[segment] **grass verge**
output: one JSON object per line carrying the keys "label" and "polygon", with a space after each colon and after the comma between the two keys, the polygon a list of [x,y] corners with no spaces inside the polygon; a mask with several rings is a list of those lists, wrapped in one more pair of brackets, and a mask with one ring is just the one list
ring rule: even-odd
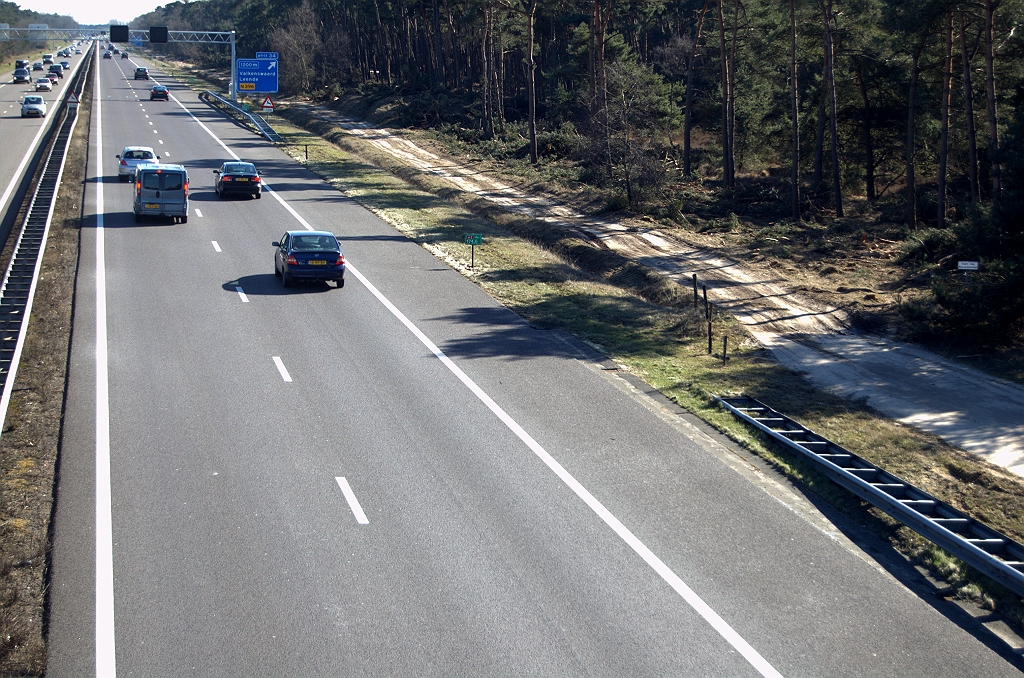
{"label": "grass verge", "polygon": [[[641,271],[629,276],[613,257],[594,262],[607,253],[595,251],[582,260],[562,245],[565,235],[492,208],[396,161],[341,130],[298,109],[272,121],[291,156],[471,279],[499,301],[538,327],[565,329],[586,340],[682,406],[770,462],[784,474],[887,539],[907,557],[930,568],[951,585],[953,594],[997,611],[1017,628],[1024,628],[1024,600],[973,571],[830,482],[809,463],[748,428],[713,403],[712,395],[746,393],[763,400],[831,439],[1018,540],[1024,540],[1024,483],[1007,471],[981,461],[931,435],[882,417],[863,404],[835,397],[812,386],[804,377],[777,364],[730,317],[714,317],[715,352],[709,354],[703,320],[677,292],[662,294],[645,286]],[[483,233],[486,245],[476,248],[476,266],[470,270],[470,248],[462,242],[466,232]],[[721,360],[721,337],[729,336],[729,361]]]}

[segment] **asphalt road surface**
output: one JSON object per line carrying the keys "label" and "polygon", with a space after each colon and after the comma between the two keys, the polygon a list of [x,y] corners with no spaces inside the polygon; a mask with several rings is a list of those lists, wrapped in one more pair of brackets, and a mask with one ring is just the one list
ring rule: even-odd
{"label": "asphalt road surface", "polygon": [[[0,74],[0,160],[0,214],[5,214],[17,195],[17,188],[21,180],[53,119],[50,114],[68,94],[67,89],[85,54],[66,57],[55,57],[56,64],[66,59],[73,66],[50,92],[35,90],[35,79],[45,76],[45,71],[30,71],[33,81],[29,84],[13,82],[13,70]],[[41,95],[49,108],[46,117],[21,118],[21,105],[24,95]],[[32,55],[30,61],[42,61],[43,50]]]}
{"label": "asphalt road surface", "polygon": [[[67,407],[54,529],[48,676],[165,676],[338,675],[1011,676],[1018,668],[888,574],[741,473],[612,375],[596,368],[551,334],[535,330],[437,259],[173,82],[171,102],[149,102],[149,82],[129,80],[136,61],[99,60]],[[117,183],[115,154],[135,144],[152,145],[166,161],[189,169],[192,206],[188,224],[132,221],[130,184]],[[290,228],[333,230],[351,263],[346,286],[308,285],[284,289],[273,274],[271,241]],[[212,170],[233,155],[258,164],[270,188],[261,200],[217,200]]]}

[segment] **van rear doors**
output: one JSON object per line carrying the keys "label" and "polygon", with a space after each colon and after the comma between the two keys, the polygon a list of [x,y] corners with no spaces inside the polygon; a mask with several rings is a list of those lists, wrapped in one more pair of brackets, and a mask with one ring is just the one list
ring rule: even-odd
{"label": "van rear doors", "polygon": [[188,176],[186,170],[181,165],[162,165],[140,164],[135,170],[135,196],[133,208],[136,221],[140,221],[145,216],[168,216],[176,218],[182,223],[187,223],[188,207]]}

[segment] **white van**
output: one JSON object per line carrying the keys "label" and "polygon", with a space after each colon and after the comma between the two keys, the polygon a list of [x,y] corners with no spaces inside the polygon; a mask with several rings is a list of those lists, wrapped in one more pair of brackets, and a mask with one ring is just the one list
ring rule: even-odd
{"label": "white van", "polygon": [[188,223],[188,177],[186,169],[180,165],[150,164],[138,164],[135,170],[134,179],[134,187],[135,193],[133,207],[135,221],[140,222],[145,216],[168,217],[181,223]]}

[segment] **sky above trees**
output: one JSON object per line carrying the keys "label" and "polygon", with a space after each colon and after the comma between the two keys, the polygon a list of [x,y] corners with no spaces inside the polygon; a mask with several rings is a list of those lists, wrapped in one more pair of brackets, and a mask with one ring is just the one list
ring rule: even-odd
{"label": "sky above trees", "polygon": [[158,6],[166,4],[157,0],[28,0],[17,3],[20,8],[47,14],[56,14],[72,16],[81,25],[107,25],[112,19],[126,24],[136,17],[150,12]]}

